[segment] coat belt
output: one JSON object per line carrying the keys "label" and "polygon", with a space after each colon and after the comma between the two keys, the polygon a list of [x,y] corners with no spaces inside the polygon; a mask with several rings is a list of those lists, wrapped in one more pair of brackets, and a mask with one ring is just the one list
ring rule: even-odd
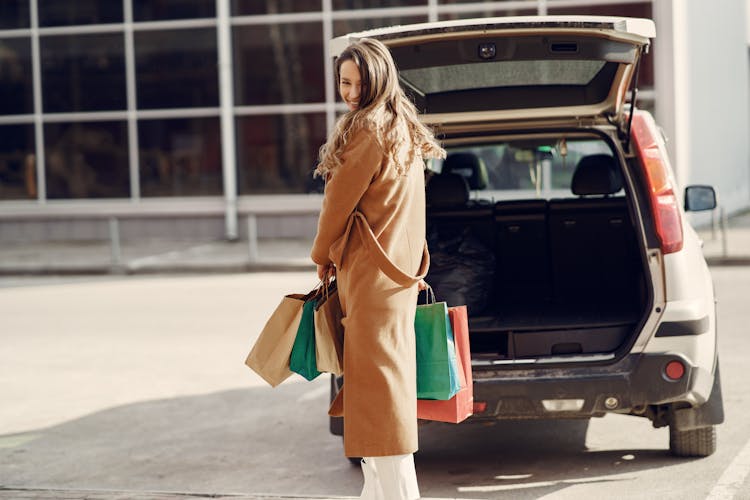
{"label": "coat belt", "polygon": [[403,287],[410,287],[425,277],[429,268],[430,260],[429,251],[425,240],[420,266],[417,274],[413,276],[400,269],[388,256],[372,230],[365,217],[360,211],[356,210],[349,216],[344,234],[332,246],[330,250],[330,258],[339,269],[343,269],[345,251],[354,225],[365,248],[381,271],[392,280]]}

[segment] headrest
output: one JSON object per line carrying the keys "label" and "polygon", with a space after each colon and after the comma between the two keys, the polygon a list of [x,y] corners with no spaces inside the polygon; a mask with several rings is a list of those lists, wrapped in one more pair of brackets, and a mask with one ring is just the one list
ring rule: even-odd
{"label": "headrest", "polygon": [[444,173],[432,176],[429,180],[426,186],[426,204],[434,208],[441,208],[461,206],[465,206],[469,199],[469,187],[465,178],[458,174]]}
{"label": "headrest", "polygon": [[613,157],[605,154],[597,154],[583,157],[578,164],[572,179],[571,189],[574,195],[607,195],[616,193],[623,187],[623,183],[620,171]]}
{"label": "headrest", "polygon": [[471,190],[478,190],[485,189],[488,184],[488,175],[486,167],[482,159],[473,153],[465,152],[460,153],[452,153],[448,155],[443,164],[442,169],[442,173],[452,173],[459,174],[467,180]]}

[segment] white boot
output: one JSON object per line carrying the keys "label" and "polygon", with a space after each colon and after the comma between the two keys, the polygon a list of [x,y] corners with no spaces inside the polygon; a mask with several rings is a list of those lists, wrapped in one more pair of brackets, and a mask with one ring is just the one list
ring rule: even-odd
{"label": "white boot", "polygon": [[420,496],[414,463],[413,454],[403,455],[363,458],[362,465],[365,482],[360,498],[370,500],[418,500]]}

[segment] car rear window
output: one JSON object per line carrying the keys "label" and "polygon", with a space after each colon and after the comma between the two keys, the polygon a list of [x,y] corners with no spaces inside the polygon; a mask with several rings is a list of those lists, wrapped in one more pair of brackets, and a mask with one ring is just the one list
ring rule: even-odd
{"label": "car rear window", "polygon": [[[498,201],[513,199],[529,199],[534,198],[545,199],[575,197],[572,191],[572,182],[575,171],[582,159],[589,156],[599,155],[614,156],[608,143],[598,139],[585,139],[557,138],[507,141],[447,147],[448,160],[457,153],[467,153],[479,160],[477,164],[485,171],[486,186],[479,189],[474,189],[476,197]],[[446,160],[430,160],[429,169],[438,174],[445,171]],[[454,165],[448,165],[454,174],[469,175],[469,172]]]}

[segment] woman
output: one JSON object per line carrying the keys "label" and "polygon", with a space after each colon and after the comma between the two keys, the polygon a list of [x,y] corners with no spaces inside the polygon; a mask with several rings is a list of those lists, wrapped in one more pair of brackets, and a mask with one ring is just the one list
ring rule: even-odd
{"label": "woman", "polygon": [[416,109],[400,88],[396,68],[388,49],[377,40],[363,39],[349,46],[336,61],[336,75],[339,92],[350,111],[341,117],[320,153],[320,162],[315,174],[326,177],[326,188],[316,236],[311,253],[321,279],[332,265],[336,272],[340,300],[344,314],[344,387],[332,404],[329,413],[333,416],[344,416],[344,446],[347,457],[361,457],[365,481],[361,498],[410,499],[419,498],[413,455],[417,448],[416,375],[414,320],[416,299],[429,263],[425,239],[424,158],[446,156],[431,133],[418,119]]}

